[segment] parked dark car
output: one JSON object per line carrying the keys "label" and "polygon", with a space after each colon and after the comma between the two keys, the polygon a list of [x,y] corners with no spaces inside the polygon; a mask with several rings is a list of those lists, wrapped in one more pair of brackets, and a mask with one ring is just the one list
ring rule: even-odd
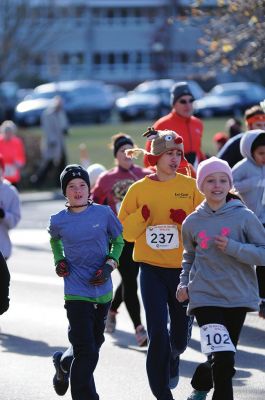
{"label": "parked dark car", "polygon": [[40,124],[40,118],[44,109],[48,107],[52,100],[56,95],[60,95],[63,99],[65,110],[69,119],[70,123],[81,123],[85,122],[104,123],[110,119],[113,106],[113,102],[111,94],[103,82],[95,81],[85,81],[66,81],[41,85],[35,88],[34,91],[18,104],[15,110],[15,120],[19,126],[35,126]]}
{"label": "parked dark car", "polygon": [[[127,121],[139,119],[156,119],[166,114],[170,111],[170,90],[176,81],[169,79],[159,79],[161,80],[146,81],[136,86],[134,90],[128,92],[126,96],[119,98],[116,102],[116,109],[122,121]],[[199,98],[204,95],[204,92],[196,81],[189,81],[195,98]]]}
{"label": "parked dark car", "polygon": [[208,93],[202,98],[194,102],[194,109],[195,115],[201,117],[224,116],[239,116],[243,114],[245,110],[253,105],[257,104],[265,98],[265,87],[255,83],[247,82],[235,82],[229,83],[219,84],[213,87],[209,93]]}

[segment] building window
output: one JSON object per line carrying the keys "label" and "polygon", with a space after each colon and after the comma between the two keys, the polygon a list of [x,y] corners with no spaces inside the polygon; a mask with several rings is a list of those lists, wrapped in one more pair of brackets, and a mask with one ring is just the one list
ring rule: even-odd
{"label": "building window", "polygon": [[61,57],[61,63],[65,65],[68,65],[70,62],[70,55],[67,53],[63,53]]}
{"label": "building window", "polygon": [[139,22],[139,21],[142,17],[142,9],[138,8],[135,8],[134,11],[134,15],[136,19],[137,22]]}
{"label": "building window", "polygon": [[112,24],[114,19],[114,10],[112,9],[107,9],[106,18],[107,16],[108,23]]}
{"label": "building window", "polygon": [[128,10],[126,8],[122,8],[121,11],[120,15],[123,20],[127,18],[128,16]]}
{"label": "building window", "polygon": [[172,58],[173,62],[178,63],[187,63],[188,61],[188,55],[187,53],[183,51],[178,51],[180,52],[175,52],[172,56]]}
{"label": "building window", "polygon": [[33,63],[35,66],[39,66],[43,64],[42,56],[40,54],[36,54],[35,56],[34,54]]}
{"label": "building window", "polygon": [[64,6],[62,7],[61,8],[61,17],[65,18],[69,18],[68,17],[70,13],[69,12],[69,7]]}
{"label": "building window", "polygon": [[84,64],[84,53],[80,52],[75,55],[76,64],[80,65]]}
{"label": "building window", "polygon": [[121,56],[123,57],[121,57],[122,61],[122,64],[126,64],[126,66],[129,62],[129,56],[128,52],[123,52]]}
{"label": "building window", "polygon": [[22,4],[23,5],[18,5],[16,8],[16,17],[17,15],[20,20],[26,19],[25,18],[27,17],[27,6],[26,6]]}
{"label": "building window", "polygon": [[107,57],[107,61],[109,65],[114,65],[115,63],[115,57],[114,53],[109,53]]}
{"label": "building window", "polygon": [[95,19],[98,19],[100,16],[100,9],[93,9],[92,14]]}
{"label": "building window", "polygon": [[100,53],[94,53],[93,58],[93,64],[96,65],[100,65],[102,62],[102,58]]}
{"label": "building window", "polygon": [[149,23],[154,23],[156,19],[157,13],[156,14],[156,9],[152,8],[149,8],[145,11],[147,12],[147,16]]}
{"label": "building window", "polygon": [[86,7],[84,6],[77,6],[75,9],[75,14],[76,18],[84,18],[86,14]]}
{"label": "building window", "polygon": [[187,63],[188,61],[188,57],[187,53],[183,52],[179,52],[179,58],[181,63]]}
{"label": "building window", "polygon": [[47,18],[50,20],[54,19],[56,17],[55,12],[55,10],[53,6],[48,6],[47,13]]}
{"label": "building window", "polygon": [[137,68],[141,67],[141,66],[143,62],[143,56],[141,52],[139,51],[137,51],[135,55],[135,61]]}

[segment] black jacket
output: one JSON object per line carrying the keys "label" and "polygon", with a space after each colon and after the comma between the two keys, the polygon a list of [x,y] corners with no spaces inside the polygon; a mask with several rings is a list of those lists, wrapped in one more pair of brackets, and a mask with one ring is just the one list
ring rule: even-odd
{"label": "black jacket", "polygon": [[243,132],[229,139],[221,149],[216,156],[217,157],[224,160],[228,162],[228,163],[231,168],[238,162],[243,158],[240,151],[240,142],[242,135],[243,137]]}
{"label": "black jacket", "polygon": [[0,315],[1,315],[8,310],[9,306],[9,294],[10,276],[6,261],[5,260],[1,252],[0,253]]}

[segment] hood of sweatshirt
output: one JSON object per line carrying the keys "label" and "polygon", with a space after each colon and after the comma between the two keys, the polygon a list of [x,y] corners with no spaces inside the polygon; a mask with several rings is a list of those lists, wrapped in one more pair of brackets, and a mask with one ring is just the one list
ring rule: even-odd
{"label": "hood of sweatshirt", "polygon": [[233,199],[226,203],[220,208],[218,210],[214,211],[210,208],[206,200],[203,201],[196,209],[197,213],[202,217],[206,217],[209,218],[209,216],[213,215],[222,217],[223,214],[227,220],[228,215],[232,218],[235,212],[235,208],[246,208],[246,207],[242,202],[241,200]]}
{"label": "hood of sweatshirt", "polygon": [[242,155],[244,158],[246,157],[255,163],[255,161],[252,156],[251,152],[251,148],[254,141],[260,134],[264,134],[264,131],[259,129],[255,129],[257,130],[251,130],[244,133],[240,141],[240,151]]}
{"label": "hood of sweatshirt", "polygon": [[[235,199],[227,202],[216,211],[212,210],[205,200],[198,206],[194,212],[187,217],[183,224],[183,237],[184,249],[182,267],[184,271],[181,275],[181,284],[188,287],[190,298],[187,312],[190,316],[195,308],[208,306],[221,307],[246,307],[253,310],[257,309],[258,301],[256,274],[254,266],[257,260],[264,260],[264,249],[262,243],[262,234],[264,237],[264,229],[254,215],[240,200]],[[215,240],[216,235],[227,237],[228,241],[224,252],[216,246]],[[248,241],[259,244],[250,246]]]}

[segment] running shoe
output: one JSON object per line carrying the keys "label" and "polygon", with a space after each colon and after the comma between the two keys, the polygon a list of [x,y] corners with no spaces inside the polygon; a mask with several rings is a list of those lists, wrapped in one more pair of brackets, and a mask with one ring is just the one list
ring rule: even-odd
{"label": "running shoe", "polygon": [[109,310],[106,321],[105,332],[108,333],[114,333],[116,328],[116,316],[117,312]]}
{"label": "running shoe", "polygon": [[148,341],[147,337],[147,333],[143,325],[139,325],[136,329],[135,335],[136,341],[139,347],[143,347],[147,345],[147,341]]}
{"label": "running shoe", "polygon": [[170,363],[170,370],[169,387],[171,389],[173,389],[177,387],[179,380],[179,355],[176,359],[171,358]]}
{"label": "running shoe", "polygon": [[259,316],[264,319],[265,319],[265,301],[263,300],[262,300],[259,305]]}
{"label": "running shoe", "polygon": [[59,351],[58,351],[53,354],[53,362],[56,372],[53,378],[53,386],[55,391],[57,395],[62,396],[66,393],[69,386],[69,375],[62,370],[61,365],[61,358],[63,353]]}
{"label": "running shoe", "polygon": [[194,389],[192,393],[190,395],[187,400],[205,400],[207,396],[208,392],[209,391],[199,391]]}

